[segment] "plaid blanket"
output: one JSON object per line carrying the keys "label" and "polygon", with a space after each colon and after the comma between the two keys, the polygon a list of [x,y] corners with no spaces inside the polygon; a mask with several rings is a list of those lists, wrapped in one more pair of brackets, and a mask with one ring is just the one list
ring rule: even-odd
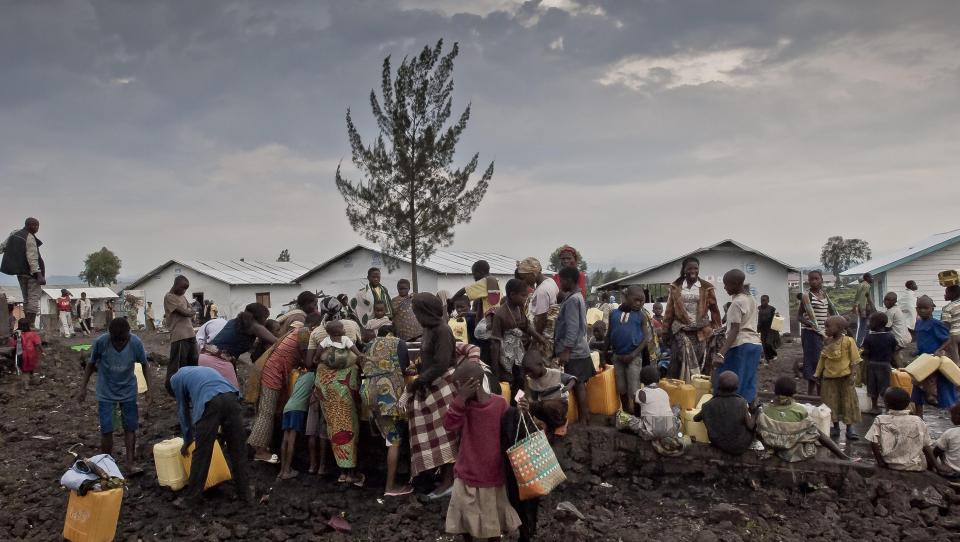
{"label": "plaid blanket", "polygon": [[454,369],[452,366],[444,375],[433,382],[426,389],[426,396],[422,400],[405,392],[401,398],[401,403],[406,404],[409,417],[409,426],[411,457],[411,474],[415,476],[425,471],[437,468],[443,465],[455,462],[457,454],[458,435],[447,432],[443,425],[443,420],[449,406],[454,400],[456,391],[452,381]]}

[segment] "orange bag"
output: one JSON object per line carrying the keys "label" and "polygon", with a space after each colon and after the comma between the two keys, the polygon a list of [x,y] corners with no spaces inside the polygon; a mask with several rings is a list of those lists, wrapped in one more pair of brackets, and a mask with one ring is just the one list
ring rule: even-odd
{"label": "orange bag", "polygon": [[[517,481],[520,500],[528,500],[545,496],[566,479],[564,474],[544,432],[540,430],[530,434],[526,419],[530,414],[521,410],[521,418],[517,430],[517,438],[522,425],[527,436],[509,448],[506,452]],[[536,427],[535,422],[531,419],[531,424]]]}

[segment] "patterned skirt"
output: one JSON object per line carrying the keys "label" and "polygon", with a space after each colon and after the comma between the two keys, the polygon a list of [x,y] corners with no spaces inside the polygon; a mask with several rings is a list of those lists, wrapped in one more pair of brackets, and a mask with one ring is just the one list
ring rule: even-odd
{"label": "patterned skirt", "polygon": [[318,392],[318,397],[327,426],[327,431],[337,465],[342,468],[355,468],[357,460],[356,444],[359,428],[357,408],[358,384],[358,369],[355,365],[340,369],[330,369],[320,365],[316,371],[315,387]]}
{"label": "patterned skirt", "polygon": [[846,425],[851,425],[861,421],[861,413],[859,403],[853,383],[846,376],[838,378],[822,378],[820,388],[822,402],[832,410],[832,422],[842,421]]}
{"label": "patterned skirt", "polygon": [[259,400],[259,404],[256,419],[247,442],[254,447],[268,448],[269,447],[272,436],[276,410],[280,392],[266,387],[262,387]]}
{"label": "patterned skirt", "polygon": [[411,456],[411,473],[414,477],[422,472],[455,462],[457,454],[457,435],[449,432],[443,427],[443,419],[455,396],[455,388],[451,381],[455,369],[451,367],[445,374],[426,387],[426,396],[421,400],[418,393],[411,396],[405,392],[401,399],[408,407]]}

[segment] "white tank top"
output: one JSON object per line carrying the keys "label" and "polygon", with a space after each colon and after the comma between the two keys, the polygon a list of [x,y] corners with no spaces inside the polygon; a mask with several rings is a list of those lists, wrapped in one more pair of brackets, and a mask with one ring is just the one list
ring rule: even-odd
{"label": "white tank top", "polygon": [[673,414],[667,392],[657,387],[644,387],[642,390],[645,396],[646,401],[637,401],[641,406],[641,417],[654,416],[672,416]]}

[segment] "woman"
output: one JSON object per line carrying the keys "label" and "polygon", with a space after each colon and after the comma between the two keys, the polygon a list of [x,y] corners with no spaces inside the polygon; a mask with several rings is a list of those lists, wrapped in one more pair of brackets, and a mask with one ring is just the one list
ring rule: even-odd
{"label": "woman", "polygon": [[721,327],[721,317],[714,286],[699,277],[699,259],[689,256],[682,261],[680,277],[671,284],[664,317],[664,328],[669,337],[671,348],[671,359],[668,371],[669,378],[680,379],[690,383],[693,375],[699,374],[701,365],[708,352],[708,343],[715,331]]}
{"label": "woman", "polygon": [[313,292],[307,291],[303,291],[298,296],[296,300],[296,307],[277,319],[278,323],[281,325],[279,336],[284,336],[291,328],[303,325],[307,317],[317,311],[318,306],[317,297]]}
{"label": "woman", "polygon": [[457,455],[457,437],[443,428],[443,419],[449,406],[455,398],[455,388],[452,381],[455,356],[455,338],[444,317],[445,309],[440,299],[433,294],[421,293],[413,297],[413,312],[424,330],[420,355],[420,371],[418,377],[407,385],[404,395],[408,413],[411,453],[411,473],[414,477],[423,472],[438,468],[442,469],[442,480],[440,485],[430,496],[431,500],[449,496],[453,483],[453,465]]}
{"label": "woman", "polygon": [[254,460],[270,463],[278,463],[278,456],[270,452],[269,447],[273,434],[273,428],[277,407],[282,408],[291,390],[288,389],[292,371],[301,366],[305,366],[306,355],[308,348],[311,328],[320,322],[321,316],[315,312],[305,319],[304,325],[291,330],[278,341],[267,358],[260,373],[260,394],[256,419],[247,442],[255,449]]}
{"label": "woman", "polygon": [[277,337],[264,326],[269,316],[269,310],[263,305],[259,303],[250,303],[236,318],[229,320],[223,328],[208,344],[215,346],[220,350],[235,359],[252,350],[254,343],[257,339],[268,345],[272,345],[277,342]]}
{"label": "woman", "polygon": [[819,390],[816,381],[815,371],[822,353],[825,334],[825,324],[828,317],[839,314],[823,287],[823,281],[822,272],[818,270],[808,272],[807,279],[809,286],[809,291],[801,296],[798,319],[801,325],[801,343],[803,352],[802,361],[802,376],[808,383],[808,395],[819,395]]}
{"label": "woman", "polygon": [[[579,270],[580,253],[574,248],[568,245],[565,245],[559,249],[559,257],[560,267],[570,267]],[[585,299],[587,298],[586,279],[586,273],[580,270],[578,285]],[[553,278],[558,287],[560,283],[559,273],[554,273]]]}

